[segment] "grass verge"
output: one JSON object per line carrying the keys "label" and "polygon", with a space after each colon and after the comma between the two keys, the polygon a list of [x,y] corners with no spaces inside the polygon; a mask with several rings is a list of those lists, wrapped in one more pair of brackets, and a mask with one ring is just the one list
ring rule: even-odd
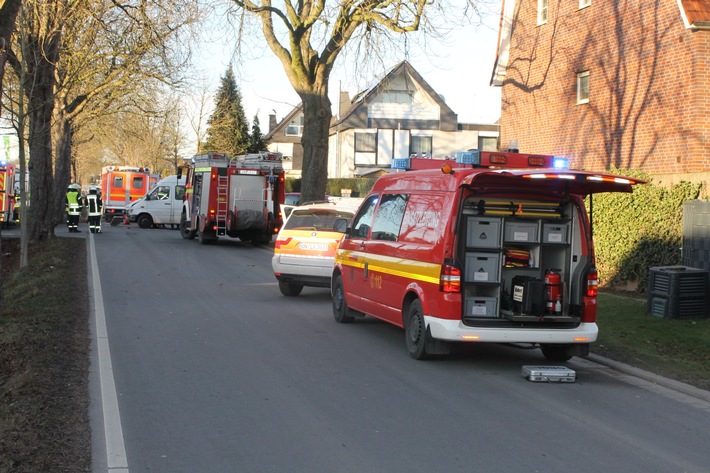
{"label": "grass verge", "polygon": [[91,471],[91,436],[89,418],[88,374],[89,364],[89,337],[85,239],[57,238],[29,247],[29,267],[19,270],[19,239],[2,240],[2,274],[3,298],[0,307],[0,472],[78,472]]}
{"label": "grass verge", "polygon": [[632,297],[608,293],[600,293],[598,304],[598,322],[600,333],[597,343],[592,346],[592,352],[612,359],[705,389],[710,391],[710,319],[688,320],[668,319],[658,318],[647,314],[645,298]]}

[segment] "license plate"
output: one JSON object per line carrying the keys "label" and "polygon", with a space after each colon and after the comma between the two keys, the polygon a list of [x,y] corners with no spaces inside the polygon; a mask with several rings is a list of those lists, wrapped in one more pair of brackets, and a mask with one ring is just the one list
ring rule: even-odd
{"label": "license plate", "polygon": [[324,243],[313,243],[303,242],[299,244],[299,249],[309,251],[327,251],[328,249],[328,245]]}

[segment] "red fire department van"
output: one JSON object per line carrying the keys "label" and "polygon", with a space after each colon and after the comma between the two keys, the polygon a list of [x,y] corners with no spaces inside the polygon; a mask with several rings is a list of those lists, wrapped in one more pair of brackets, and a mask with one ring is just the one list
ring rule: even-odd
{"label": "red fire department van", "polygon": [[14,165],[3,160],[4,161],[0,161],[0,226],[4,228],[9,222],[13,221],[13,219],[15,208],[15,167]]}
{"label": "red fire department van", "polygon": [[[339,323],[353,322],[355,316],[370,315],[404,328],[407,350],[415,360],[431,355],[448,353],[450,342],[488,342],[538,345],[550,361],[564,361],[573,356],[585,356],[597,336],[596,313],[597,279],[590,222],[582,199],[600,192],[632,192],[632,186],[643,181],[611,175],[556,168],[558,160],[550,156],[489,152],[458,153],[456,161],[411,158],[395,160],[393,167],[424,170],[391,173],[378,179],[346,230],[337,252],[331,284],[333,315]],[[338,221],[337,227],[346,227],[345,221]]]}
{"label": "red fire department van", "polygon": [[127,205],[134,201],[143,197],[148,191],[158,180],[159,175],[151,175],[149,169],[144,167],[118,166],[106,166],[102,168],[101,177],[101,189],[105,218],[108,223],[116,216],[122,216]]}
{"label": "red fire department van", "polygon": [[[197,235],[202,244],[215,241],[221,236],[236,238],[256,244],[265,244],[270,242],[273,235],[278,233],[283,221],[280,208],[284,201],[284,170],[282,164],[282,155],[278,153],[263,152],[238,156],[230,159],[226,154],[210,153],[195,156],[191,165],[187,167],[186,185],[180,227],[183,239],[192,239]],[[184,173],[181,168],[178,178]]]}

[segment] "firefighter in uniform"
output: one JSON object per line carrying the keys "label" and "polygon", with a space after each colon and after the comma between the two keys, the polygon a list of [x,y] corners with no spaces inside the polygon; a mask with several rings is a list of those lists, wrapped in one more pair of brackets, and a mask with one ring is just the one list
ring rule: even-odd
{"label": "firefighter in uniform", "polygon": [[68,187],[65,199],[67,218],[67,225],[69,232],[74,233],[80,232],[78,227],[81,211],[82,201],[82,197],[80,193],[80,186],[77,184],[70,184]]}
{"label": "firefighter in uniform", "polygon": [[86,203],[88,212],[88,224],[91,233],[101,233],[101,214],[103,205],[101,197],[96,186],[91,186],[89,189],[89,193],[86,198],[87,199]]}

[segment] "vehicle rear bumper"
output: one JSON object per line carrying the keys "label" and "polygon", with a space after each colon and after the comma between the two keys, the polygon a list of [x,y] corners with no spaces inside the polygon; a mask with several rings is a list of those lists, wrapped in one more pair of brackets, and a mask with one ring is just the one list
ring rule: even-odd
{"label": "vehicle rear bumper", "polygon": [[327,277],[297,274],[281,274],[283,273],[275,275],[277,280],[281,282],[302,284],[306,286],[317,287],[322,287],[329,288],[331,285],[331,280],[330,276]]}
{"label": "vehicle rear bumper", "polygon": [[441,319],[425,315],[425,321],[430,330],[432,337],[436,339],[466,342],[520,343],[545,343],[556,344],[579,343],[590,343],[596,341],[598,334],[598,326],[594,323],[582,323],[574,328],[543,328],[495,327],[472,327],[465,325],[459,320],[451,320]]}
{"label": "vehicle rear bumper", "polygon": [[[274,255],[272,259],[272,268],[275,273],[287,274],[291,276],[316,277],[326,279],[330,281],[333,269],[333,258],[294,257],[284,258],[278,255]],[[285,259],[289,262],[284,263]]]}

